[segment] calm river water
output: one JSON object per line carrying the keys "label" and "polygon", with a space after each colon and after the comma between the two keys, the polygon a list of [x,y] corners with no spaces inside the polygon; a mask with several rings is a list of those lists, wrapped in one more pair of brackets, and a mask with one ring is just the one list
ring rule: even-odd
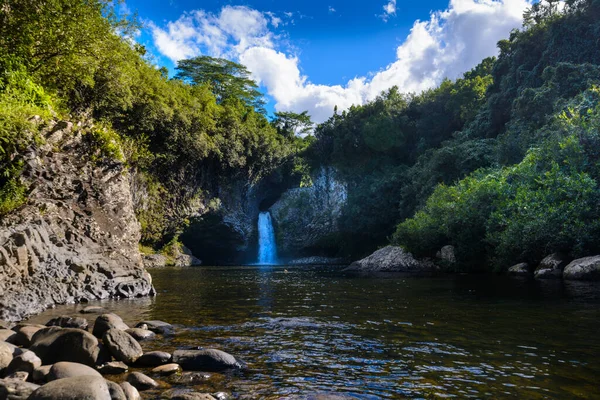
{"label": "calm river water", "polygon": [[[183,269],[164,269],[151,271],[158,294],[154,299],[100,303],[132,323],[145,319],[160,319],[175,324],[178,330],[177,336],[152,342],[149,347],[169,350],[194,346],[220,348],[247,362],[250,370],[242,373],[215,375],[203,382],[194,382],[194,389],[210,392],[226,391],[238,398],[313,398],[328,394],[364,399],[391,398],[443,398],[600,399],[600,283],[538,282],[492,276],[449,275],[437,277],[410,277],[364,278],[345,275],[331,268],[257,267],[202,267]],[[43,323],[55,314],[76,314],[80,306],[61,306],[33,319]],[[171,380],[164,386],[177,389],[186,385]]]}

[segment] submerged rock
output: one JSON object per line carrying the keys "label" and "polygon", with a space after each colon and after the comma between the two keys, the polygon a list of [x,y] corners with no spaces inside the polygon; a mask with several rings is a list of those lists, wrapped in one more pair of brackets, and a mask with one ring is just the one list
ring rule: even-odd
{"label": "submerged rock", "polygon": [[174,333],[174,329],[172,325],[163,321],[155,320],[150,320],[148,321],[143,321],[137,324],[135,328],[139,328],[145,326],[144,330],[145,329],[152,331],[156,333],[165,335],[169,335]]}
{"label": "submerged rock", "polygon": [[243,368],[243,363],[239,362],[235,357],[223,351],[215,349],[205,349],[203,350],[176,350],[173,354],[173,362],[179,364],[183,370],[208,371],[214,371],[216,372],[234,368],[238,369]]}
{"label": "submerged rock", "polygon": [[176,394],[170,397],[171,400],[217,400],[211,395],[206,393],[202,393],[190,392],[192,393],[188,393]]}
{"label": "submerged rock", "polygon": [[563,273],[563,278],[569,280],[600,280],[600,256],[592,256],[574,260],[565,267]]}
{"label": "submerged rock", "polygon": [[62,315],[64,316],[57,317],[52,319],[46,323],[46,326],[57,326],[65,328],[75,328],[84,330],[88,329],[89,325],[88,321],[84,318],[78,317],[72,317]]}
{"label": "submerged rock", "polygon": [[80,313],[85,314],[100,313],[104,312],[104,308],[99,306],[87,306],[79,311]]}
{"label": "submerged rock", "polygon": [[565,267],[568,264],[568,260],[567,256],[561,253],[553,253],[543,259],[535,270],[534,275],[536,279],[552,279],[561,278]]}
{"label": "submerged rock", "polygon": [[529,264],[525,263],[520,263],[510,267],[508,270],[508,274],[514,276],[527,276],[531,275],[531,270]]}
{"label": "submerged rock", "polygon": [[387,246],[375,252],[362,260],[356,261],[343,271],[350,272],[362,272],[366,273],[383,272],[409,272],[413,273],[424,272],[432,272],[438,270],[437,266],[430,262],[417,260],[409,253],[400,247],[396,246]]}

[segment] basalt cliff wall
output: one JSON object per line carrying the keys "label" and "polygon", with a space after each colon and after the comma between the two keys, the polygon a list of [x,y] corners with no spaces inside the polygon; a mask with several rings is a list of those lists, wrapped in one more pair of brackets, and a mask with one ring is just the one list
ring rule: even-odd
{"label": "basalt cliff wall", "polygon": [[128,298],[155,294],[150,275],[143,269],[139,249],[140,228],[135,216],[130,187],[130,176],[123,164],[113,159],[98,156],[98,149],[92,142],[88,126],[75,126],[70,122],[61,121],[48,123],[42,130],[42,144],[31,148],[21,155],[24,167],[21,178],[28,187],[29,193],[27,203],[0,219],[0,320],[18,320],[57,304],[112,298]]}

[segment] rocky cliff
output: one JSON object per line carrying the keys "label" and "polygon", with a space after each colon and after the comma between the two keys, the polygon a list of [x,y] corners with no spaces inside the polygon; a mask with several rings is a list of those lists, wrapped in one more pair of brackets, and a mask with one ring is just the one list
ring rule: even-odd
{"label": "rocky cliff", "polygon": [[134,297],[154,294],[150,275],[143,270],[138,245],[140,234],[139,225],[135,217],[130,190],[130,178],[123,164],[108,157],[101,157],[90,133],[91,126],[74,126],[69,122],[51,123],[42,130],[45,144],[29,149],[23,156],[24,167],[22,179],[29,186],[30,194],[26,204],[2,218],[0,222],[0,319],[18,320],[43,310],[51,305],[117,297]]}
{"label": "rocky cliff", "polygon": [[292,189],[284,192],[280,199],[269,209],[274,222],[279,254],[285,257],[294,257],[320,255],[328,255],[329,241],[338,231],[338,221],[347,198],[347,189],[345,184],[337,178],[333,168],[322,168],[314,178],[312,186]]}

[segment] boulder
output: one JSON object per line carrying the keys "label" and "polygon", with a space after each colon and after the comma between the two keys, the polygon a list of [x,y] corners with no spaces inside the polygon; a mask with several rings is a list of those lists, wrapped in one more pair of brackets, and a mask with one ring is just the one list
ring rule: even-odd
{"label": "boulder", "polygon": [[139,328],[146,324],[147,329],[158,334],[168,335],[173,334],[174,330],[172,325],[163,321],[155,320],[151,320],[147,321],[143,321],[137,324],[135,328]]}
{"label": "boulder", "polygon": [[4,342],[0,342],[0,376],[4,371],[10,364],[15,357],[23,353],[23,350],[9,343]]}
{"label": "boulder", "polygon": [[98,366],[98,370],[101,374],[112,375],[116,375],[124,373],[128,371],[128,367],[125,363],[118,361],[114,361],[103,364],[99,368]]}
{"label": "boulder", "polygon": [[108,386],[109,392],[112,400],[127,400],[127,398],[123,390],[120,385],[114,382],[110,381],[107,380],[106,382]]}
{"label": "boulder", "polygon": [[0,379],[0,399],[13,400],[24,400],[28,399],[33,392],[41,386],[31,383],[16,379]]}
{"label": "boulder", "polygon": [[103,343],[108,348],[115,359],[130,364],[136,362],[143,354],[142,346],[130,335],[124,331],[117,329],[110,329],[103,335]]}
{"label": "boulder", "polygon": [[591,256],[574,260],[565,267],[563,273],[563,279],[570,280],[600,280],[600,256]]}
{"label": "boulder", "polygon": [[131,385],[137,389],[142,391],[156,388],[160,385],[156,381],[146,375],[139,372],[133,372],[128,375],[127,380]]}
{"label": "boulder", "polygon": [[372,273],[383,272],[408,272],[412,273],[425,272],[432,272],[438,269],[433,263],[426,261],[421,261],[417,260],[409,253],[400,247],[396,246],[388,246],[374,252],[373,254],[361,260],[356,261],[343,271],[352,272]]}
{"label": "boulder", "polygon": [[27,381],[29,377],[30,374],[28,372],[24,371],[17,371],[12,373],[11,373],[6,376],[5,379],[14,379],[23,381]]}
{"label": "boulder", "polygon": [[86,365],[78,363],[68,362],[58,362],[52,366],[47,377],[48,381],[78,376],[102,376],[99,372],[92,368]]}
{"label": "boulder", "polygon": [[65,328],[75,328],[84,330],[88,330],[89,324],[85,318],[77,317],[64,316],[56,317],[46,323],[46,326],[57,326]]}
{"label": "boulder", "polygon": [[565,254],[561,253],[554,253],[549,255],[543,259],[535,270],[534,275],[536,279],[553,279],[562,278],[563,271],[569,260]]}
{"label": "boulder", "polygon": [[18,371],[24,371],[30,374],[37,368],[42,365],[42,361],[36,354],[31,351],[24,351],[23,353],[14,357],[8,366],[5,371],[6,374],[11,374]]}
{"label": "boulder", "polygon": [[123,330],[124,331],[130,328],[123,321],[120,316],[115,314],[109,313],[107,314],[103,314],[98,317],[97,318],[94,324],[93,335],[98,338],[102,338],[105,332],[111,329]]}
{"label": "boulder", "polygon": [[98,344],[98,340],[89,332],[73,328],[46,328],[46,332],[41,331],[35,336],[30,350],[36,353],[40,357],[44,364],[51,364],[62,361],[67,361],[79,363],[91,366],[95,365],[100,350]]}
{"label": "boulder", "polygon": [[151,370],[154,374],[155,373],[162,375],[171,375],[175,373],[181,372],[181,368],[178,364],[174,363],[169,363],[171,364],[167,364],[161,365]]}
{"label": "boulder", "polygon": [[98,314],[104,312],[104,308],[99,306],[87,306],[79,311],[80,313],[85,314],[89,314],[96,313]]}
{"label": "boulder", "polygon": [[44,325],[20,324],[11,329],[17,333],[13,340],[13,343],[25,347],[30,347],[32,338],[36,332],[45,327]]}
{"label": "boulder", "polygon": [[126,330],[126,332],[130,334],[135,339],[139,341],[152,339],[156,337],[156,333],[152,332],[151,330],[139,328],[131,328]]}
{"label": "boulder", "polygon": [[176,350],[173,354],[173,362],[179,364],[183,370],[204,371],[213,371],[217,372],[233,368],[238,369],[243,368],[243,364],[237,360],[234,356],[220,350],[214,349],[204,349],[202,350]]}
{"label": "boulder", "polygon": [[56,380],[48,383],[34,391],[27,400],[111,400],[111,398],[108,386],[104,378],[95,376],[77,376]]}
{"label": "boulder", "polygon": [[166,266],[167,264],[167,257],[163,255],[159,254],[143,254],[142,257],[143,264],[145,269],[154,268],[161,268]]}
{"label": "boulder", "polygon": [[120,385],[121,389],[122,387],[124,393],[127,400],[138,400],[142,399],[137,389],[128,382],[124,382],[120,383]]}
{"label": "boulder", "polygon": [[168,363],[171,359],[171,354],[166,352],[160,351],[153,351],[145,353],[137,360],[136,365],[144,367],[154,367]]}
{"label": "boulder", "polygon": [[515,276],[527,276],[531,275],[531,270],[529,264],[525,263],[520,263],[510,267],[508,270],[508,275]]}
{"label": "boulder", "polygon": [[17,334],[15,331],[7,329],[0,329],[0,342],[7,342],[11,343],[15,341]]}
{"label": "boulder", "polygon": [[53,365],[43,365],[33,370],[31,376],[31,380],[36,383],[42,384],[47,382],[49,373],[52,366]]}
{"label": "boulder", "polygon": [[177,394],[170,397],[171,400],[217,400],[211,395],[206,393],[202,393],[193,392],[189,393]]}

